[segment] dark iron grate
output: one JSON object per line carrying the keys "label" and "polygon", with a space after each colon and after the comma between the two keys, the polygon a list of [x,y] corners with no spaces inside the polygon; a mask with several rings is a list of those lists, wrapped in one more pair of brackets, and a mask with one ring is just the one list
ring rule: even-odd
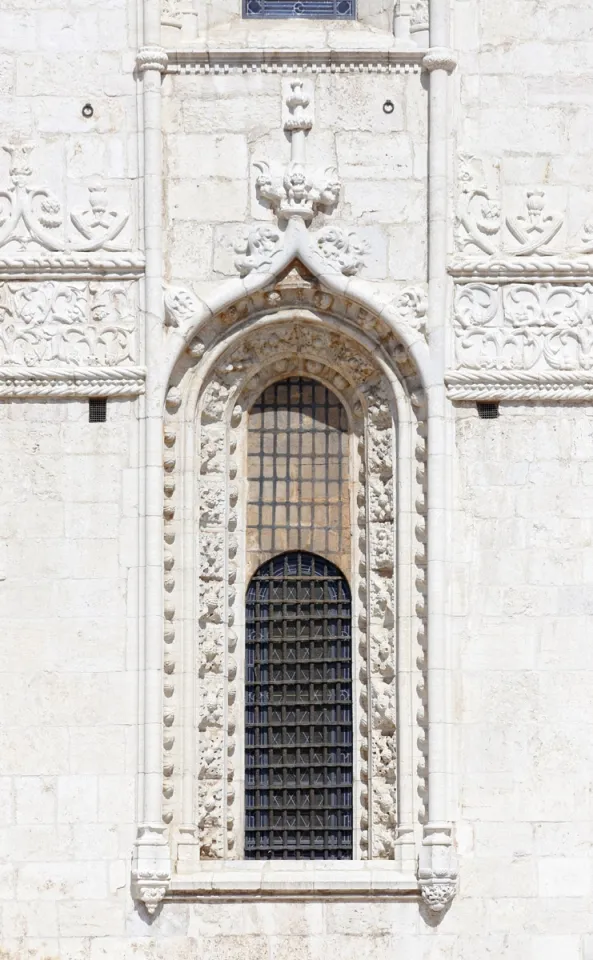
{"label": "dark iron grate", "polygon": [[247,18],[293,18],[314,19],[354,19],[356,10],[354,0],[243,0],[243,16]]}
{"label": "dark iron grate", "polygon": [[352,859],[352,791],[353,763],[351,615],[351,594],[346,580],[333,564],[307,552],[288,552],[262,565],[253,577],[247,591],[246,626],[246,804],[245,855],[247,859]]}

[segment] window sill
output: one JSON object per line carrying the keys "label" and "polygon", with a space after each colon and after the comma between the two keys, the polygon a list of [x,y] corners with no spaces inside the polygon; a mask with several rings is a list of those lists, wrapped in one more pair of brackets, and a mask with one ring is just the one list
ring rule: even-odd
{"label": "window sill", "polygon": [[167,898],[182,899],[195,897],[248,898],[287,898],[354,897],[358,898],[375,897],[416,898],[420,892],[416,876],[399,873],[394,862],[321,862],[269,861],[209,861],[189,876],[174,876]]}
{"label": "window sill", "polygon": [[212,30],[206,37],[167,51],[169,59],[168,72],[177,72],[185,66],[206,64],[211,68],[227,68],[240,61],[243,66],[268,64],[276,66],[285,62],[293,66],[301,64],[332,64],[341,65],[352,63],[358,68],[369,63],[420,65],[427,51],[411,41],[405,44],[395,38],[393,34],[365,27],[355,22],[319,21],[258,21],[234,21],[232,31],[226,26]]}

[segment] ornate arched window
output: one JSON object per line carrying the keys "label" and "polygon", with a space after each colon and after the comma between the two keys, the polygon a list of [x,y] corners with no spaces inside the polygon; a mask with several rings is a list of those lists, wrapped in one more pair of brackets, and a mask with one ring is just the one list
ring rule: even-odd
{"label": "ornate arched window", "polygon": [[[303,890],[318,889],[314,862],[330,860],[319,875],[332,891],[332,860],[339,860],[356,889],[370,895],[374,889],[413,890],[425,785],[423,780],[424,718],[416,693],[423,695],[424,589],[425,430],[414,368],[398,366],[402,347],[380,320],[376,320],[377,346],[346,319],[316,317],[315,310],[329,302],[312,289],[310,311],[303,306],[307,293],[287,286],[289,308],[269,313],[265,292],[242,328],[222,314],[205,324],[180,365],[177,385],[169,388],[164,441],[165,578],[163,816],[173,838],[177,889],[216,892],[282,890],[287,869],[296,870]],[[344,302],[340,314],[366,323],[366,312]]]}

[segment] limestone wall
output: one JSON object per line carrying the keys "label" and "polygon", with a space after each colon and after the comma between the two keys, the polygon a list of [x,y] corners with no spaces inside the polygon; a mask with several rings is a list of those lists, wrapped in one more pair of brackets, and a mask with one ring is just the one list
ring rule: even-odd
{"label": "limestone wall", "polygon": [[[584,280],[516,280],[501,291],[492,275],[451,281],[449,367],[480,374],[566,376],[551,399],[501,404],[499,419],[482,420],[472,399],[453,407],[450,646],[455,669],[452,706],[460,892],[438,923],[416,901],[167,902],[153,919],[133,904],[129,861],[139,820],[142,398],[110,398],[105,425],[89,423],[87,399],[5,400],[0,405],[0,956],[2,960],[591,960],[593,957],[591,636],[593,578],[593,446],[590,388],[581,378],[591,368],[591,0],[451,0],[452,43],[460,62],[451,79],[450,252],[457,259],[571,260],[583,263]],[[66,215],[49,231],[73,236],[69,210],[85,207],[90,179],[99,175],[109,187],[110,207],[128,214],[118,253],[139,249],[142,115],[134,69],[140,16],[136,3],[4,0],[0,11],[0,123],[3,142],[34,142],[34,182],[48,186]],[[254,161],[284,164],[291,155],[285,130],[288,77],[271,70],[179,71],[164,76],[164,274],[168,285],[188,287],[198,299],[237,275],[251,229],[277,223],[269,205],[260,203]],[[318,214],[311,234],[328,225],[355,232],[366,248],[359,278],[373,282],[378,304],[393,303],[407,287],[426,293],[427,206],[427,72],[311,71],[304,77],[314,125],[307,136],[307,159],[316,168],[335,167],[342,189],[335,210]],[[206,3],[190,18],[172,3],[163,42],[181,46],[195,27],[200,41],[233,44],[229,23],[255,49],[268,28],[238,20],[238,3]],[[40,284],[99,283],[1,276],[0,336],[10,346],[1,363],[27,364],[26,349],[13,353],[15,283],[27,285],[16,322],[21,343],[30,343],[31,315],[24,307]],[[311,49],[356,42],[384,49],[392,12],[384,2],[364,4],[363,30],[349,25],[347,41],[312,27]],[[501,297],[494,342],[485,320],[470,351],[457,297],[469,297],[471,317],[487,315],[491,297]],[[57,303],[33,317],[61,364],[51,326],[70,327],[69,311]],[[141,323],[114,365],[142,360]],[[556,404],[571,376],[590,403]],[[0,190],[8,187],[10,156],[0,155]],[[104,315],[85,316],[85,332]],[[82,117],[82,106],[92,104],[93,117]]]}

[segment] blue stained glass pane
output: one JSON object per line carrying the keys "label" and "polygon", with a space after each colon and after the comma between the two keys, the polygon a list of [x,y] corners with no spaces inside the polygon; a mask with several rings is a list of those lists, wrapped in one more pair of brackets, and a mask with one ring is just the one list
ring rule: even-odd
{"label": "blue stained glass pane", "polygon": [[249,18],[260,18],[351,19],[355,18],[355,0],[243,0],[243,16]]}

